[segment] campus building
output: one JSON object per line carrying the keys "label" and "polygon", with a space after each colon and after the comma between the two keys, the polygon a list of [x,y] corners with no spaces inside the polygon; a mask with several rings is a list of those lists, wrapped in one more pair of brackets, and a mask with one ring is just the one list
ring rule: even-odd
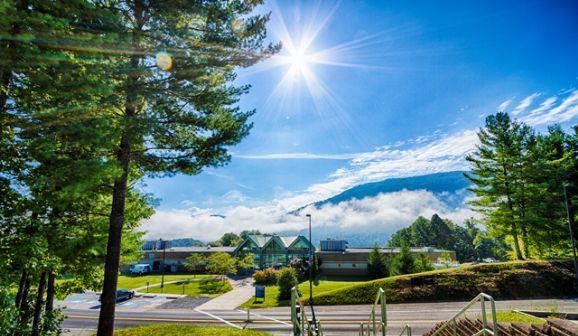
{"label": "campus building", "polygon": [[187,257],[196,253],[201,254],[206,257],[217,252],[223,252],[231,254],[233,256],[242,256],[248,253],[252,253],[258,269],[262,269],[270,267],[281,267],[287,265],[290,260],[294,258],[303,258],[307,257],[309,249],[309,240],[302,235],[292,236],[268,235],[249,235],[248,238],[236,247],[212,247],[208,246],[204,247],[197,246],[187,247],[170,247],[169,244],[165,244],[163,249],[161,244],[153,242],[148,242],[143,245],[143,259],[139,260],[139,264],[149,264],[153,271],[160,271],[164,260],[165,272],[179,272],[186,271],[184,267],[184,263]]}
{"label": "campus building", "polygon": [[[235,255],[243,255],[247,253],[252,253],[254,257],[255,263],[261,269],[272,267],[279,267],[287,265],[289,261],[295,258],[306,258],[309,252],[310,244],[308,239],[301,235],[295,236],[263,235],[249,235],[248,238],[237,247],[234,252]],[[311,248],[315,251],[314,247]]]}
{"label": "campus building", "polygon": [[[285,266],[294,258],[307,258],[309,251],[309,240],[302,235],[292,236],[274,235],[250,235],[240,244],[236,247],[212,247],[208,246],[202,247],[198,246],[188,247],[170,247],[167,243],[162,250],[162,244],[148,243],[143,246],[143,257],[138,264],[149,264],[153,271],[160,271],[164,263],[166,272],[185,272],[184,263],[188,256],[197,253],[207,257],[216,252],[222,252],[241,257],[248,253],[252,253],[257,270],[272,267],[277,268]],[[327,239],[320,241],[319,251],[312,247],[318,261],[320,272],[326,275],[364,275],[368,274],[367,261],[372,248],[349,248],[346,240],[337,240]],[[440,258],[449,258],[456,261],[455,251],[443,250],[431,247],[422,248],[411,248],[412,252],[425,254],[431,262],[437,263]],[[392,255],[399,253],[399,248],[380,248],[382,253]]]}
{"label": "campus building", "polygon": [[[368,274],[368,257],[373,248],[349,248],[346,240],[335,240],[327,239],[320,242],[320,250],[315,253],[317,257],[321,274],[328,275],[364,275]],[[413,253],[421,253],[427,256],[432,263],[437,263],[440,258],[447,257],[456,261],[456,255],[454,251],[438,249],[431,247],[422,247],[418,248],[410,248]],[[400,248],[380,248],[381,253],[388,255],[393,255],[400,252]]]}

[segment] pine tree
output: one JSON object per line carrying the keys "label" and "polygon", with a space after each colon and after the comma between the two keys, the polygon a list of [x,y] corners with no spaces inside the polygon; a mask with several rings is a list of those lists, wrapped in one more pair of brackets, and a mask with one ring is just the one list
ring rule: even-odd
{"label": "pine tree", "polygon": [[116,82],[115,92],[104,102],[114,107],[114,112],[108,116],[115,119],[114,134],[110,139],[116,146],[111,157],[118,170],[113,186],[104,281],[98,331],[98,336],[111,336],[114,328],[115,297],[119,264],[120,245],[125,218],[125,202],[132,174],[164,175],[177,173],[198,174],[205,166],[221,166],[229,160],[227,148],[240,142],[248,133],[251,126],[248,120],[254,111],[241,111],[237,105],[240,96],[248,91],[248,85],[236,86],[232,84],[236,68],[249,66],[278,51],[279,45],[263,46],[269,15],[251,15],[260,2],[252,0],[229,2],[166,1],[158,2],[135,0],[118,3],[106,2],[103,9],[120,15],[118,24],[111,26],[112,37],[119,37],[107,49],[120,50],[113,65],[106,65]]}
{"label": "pine tree", "polygon": [[523,172],[520,168],[527,159],[527,143],[532,134],[531,130],[527,125],[511,120],[506,113],[497,113],[486,118],[486,126],[478,132],[480,143],[474,153],[466,157],[472,168],[470,173],[464,174],[474,185],[471,189],[478,198],[470,203],[484,215],[485,222],[492,230],[512,237],[516,259],[523,259],[521,239],[525,247],[529,243],[527,239],[528,225],[524,206],[527,202],[527,193],[524,187]]}
{"label": "pine tree", "polygon": [[384,254],[382,253],[376,244],[371,251],[368,256],[368,271],[371,278],[376,279],[385,277],[389,276],[389,272],[386,258]]}

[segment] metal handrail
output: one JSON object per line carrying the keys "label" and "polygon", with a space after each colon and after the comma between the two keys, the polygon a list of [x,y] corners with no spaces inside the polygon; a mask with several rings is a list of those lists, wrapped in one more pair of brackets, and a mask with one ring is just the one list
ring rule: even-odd
{"label": "metal handrail", "polygon": [[[478,302],[480,302],[482,314],[482,320],[483,328],[471,336],[487,335],[494,336],[498,336],[497,330],[497,324],[495,304],[493,297],[489,295],[484,293],[480,293],[472,300],[467,304],[457,313],[450,319],[443,324],[432,334],[429,336],[438,336],[447,326],[452,326],[452,335],[457,336],[457,319],[461,316],[465,314],[468,309]],[[492,315],[492,323],[493,321],[492,329],[489,329],[488,326],[486,312],[486,307],[485,305],[486,301],[490,301],[490,307]]]}
{"label": "metal handrail", "polygon": [[[296,336],[323,336],[321,325],[320,321],[315,321],[317,329],[311,323],[308,319],[306,315],[304,303],[300,300],[300,296],[295,286],[291,290],[291,319],[293,327],[293,335]],[[299,312],[296,310],[299,306]]]}
{"label": "metal handrail", "polygon": [[[363,321],[360,325],[360,329],[359,336],[365,336],[377,335],[381,329],[382,336],[386,336],[387,326],[386,296],[384,291],[381,287],[377,292],[376,298],[373,305],[369,320],[366,325]],[[376,308],[379,303],[380,305],[380,320],[376,322]]]}
{"label": "metal handrail", "polygon": [[409,325],[405,325],[401,332],[400,332],[399,336],[405,335],[404,334],[408,336],[412,336],[412,334],[411,327]]}

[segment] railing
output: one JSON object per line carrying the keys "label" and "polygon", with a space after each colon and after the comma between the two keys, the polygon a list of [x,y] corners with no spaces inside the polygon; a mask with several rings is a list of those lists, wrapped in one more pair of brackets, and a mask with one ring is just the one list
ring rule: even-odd
{"label": "railing", "polygon": [[293,327],[293,336],[323,336],[321,324],[318,320],[313,323],[309,321],[306,315],[304,303],[300,300],[300,296],[296,288],[294,286],[291,290],[291,319]]}
{"label": "railing", "polygon": [[411,327],[409,325],[405,325],[400,334],[398,335],[400,336],[404,335],[404,334],[408,336],[412,336],[412,334]]}
{"label": "railing", "polygon": [[[359,335],[364,336],[379,335],[380,330],[382,335],[382,336],[386,336],[387,328],[386,296],[384,291],[381,287],[377,293],[375,301],[373,305],[369,320],[366,325],[363,321],[360,325]],[[376,321],[376,309],[379,303],[380,307],[380,317],[379,321]],[[409,335],[411,336],[411,329]]]}
{"label": "railing", "polygon": [[[463,308],[449,320],[442,325],[432,334],[429,336],[436,336],[440,335],[443,330],[448,327],[452,326],[452,336],[458,336],[457,323],[457,319],[461,316],[465,314],[468,309],[478,302],[480,302],[481,307],[482,321],[483,326],[481,330],[480,330],[471,336],[477,336],[481,335],[488,336],[498,336],[497,331],[497,325],[495,303],[493,298],[489,295],[482,293],[480,293]],[[490,301],[490,306],[492,317],[492,329],[489,329],[488,326],[486,312],[486,301]]]}

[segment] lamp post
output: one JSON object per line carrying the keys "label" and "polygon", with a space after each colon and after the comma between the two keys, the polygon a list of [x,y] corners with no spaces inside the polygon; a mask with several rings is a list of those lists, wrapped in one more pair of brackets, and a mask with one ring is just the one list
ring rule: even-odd
{"label": "lamp post", "polygon": [[317,323],[316,319],[313,305],[312,292],[312,286],[313,266],[312,235],[312,227],[311,222],[312,224],[312,219],[311,214],[305,214],[307,215],[305,216],[309,218],[309,293],[310,291],[309,300],[309,305],[311,310],[313,323],[315,327],[316,330],[317,328]]}
{"label": "lamp post", "polygon": [[571,244],[572,245],[573,261],[575,273],[575,281],[578,289],[578,264],[577,259],[575,238],[574,225],[574,211],[571,198],[574,190],[576,186],[567,183],[564,187],[565,204],[566,206],[568,223],[569,227]]}
{"label": "lamp post", "polygon": [[165,266],[166,248],[166,241],[164,241],[161,239],[159,239],[160,244],[163,251],[163,255],[161,269],[161,286],[160,284],[161,289],[164,288],[164,284]]}

